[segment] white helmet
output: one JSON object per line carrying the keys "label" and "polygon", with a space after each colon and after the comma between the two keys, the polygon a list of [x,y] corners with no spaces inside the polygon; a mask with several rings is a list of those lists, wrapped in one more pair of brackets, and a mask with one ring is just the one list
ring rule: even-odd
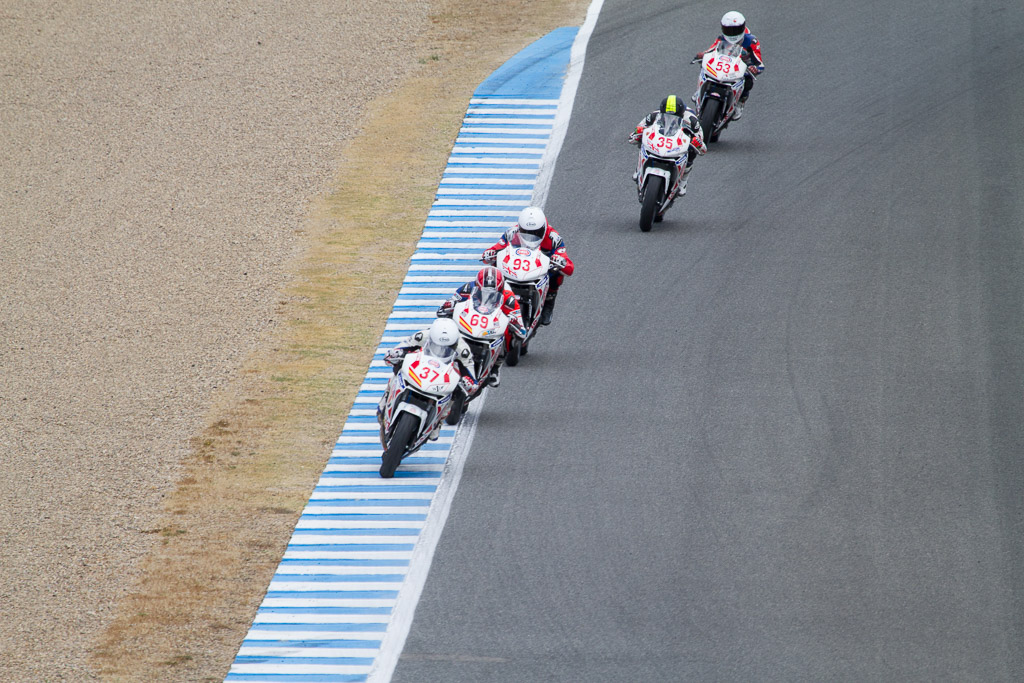
{"label": "white helmet", "polygon": [[722,34],[729,43],[736,44],[740,42],[744,36],[746,27],[744,15],[736,11],[728,11],[721,19]]}
{"label": "white helmet", "polygon": [[517,223],[521,239],[525,245],[531,248],[535,248],[540,245],[546,232],[547,220],[543,211],[538,207],[531,206],[523,209],[519,215]]}
{"label": "white helmet", "polygon": [[428,333],[428,341],[424,346],[424,351],[433,356],[443,359],[447,359],[455,355],[454,347],[459,339],[458,326],[451,318],[438,318],[432,323]]}

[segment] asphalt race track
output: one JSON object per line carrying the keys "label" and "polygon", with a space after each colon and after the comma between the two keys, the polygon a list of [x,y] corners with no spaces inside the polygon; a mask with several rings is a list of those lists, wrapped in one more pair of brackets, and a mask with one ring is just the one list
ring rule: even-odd
{"label": "asphalt race track", "polygon": [[648,235],[640,233],[632,173],[637,151],[624,141],[632,126],[670,91],[689,98],[699,73],[688,59],[711,42],[724,6],[714,3],[607,0],[589,46],[570,128],[545,209],[568,242],[578,270],[563,289],[552,327],[544,328],[519,367],[507,369],[486,407],[394,681],[959,680],[1024,680],[1024,51],[1024,5],[1010,1],[765,2],[741,9],[763,44],[766,66],[745,113],[695,166],[688,193]]}

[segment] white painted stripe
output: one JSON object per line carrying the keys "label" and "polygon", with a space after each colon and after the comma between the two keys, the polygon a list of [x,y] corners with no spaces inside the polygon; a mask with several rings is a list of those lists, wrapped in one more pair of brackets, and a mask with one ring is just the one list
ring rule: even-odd
{"label": "white painted stripe", "polygon": [[306,545],[373,545],[396,544],[401,545],[415,543],[417,539],[417,535],[397,535],[393,536],[375,535],[350,535],[346,534],[332,535],[309,534],[306,530],[296,529],[288,547],[299,549]]}
{"label": "white painted stripe", "polygon": [[265,598],[262,607],[346,607],[350,606],[359,607],[392,607],[395,603],[395,599],[359,598],[342,597],[334,598],[314,598],[289,597],[285,598]]}
{"label": "white painted stripe", "polygon": [[[258,629],[253,628],[245,638],[251,640],[378,640],[383,636],[383,631],[342,630],[339,626],[339,630],[320,631],[322,630],[311,631],[291,630],[287,631]],[[375,648],[373,656],[377,655]]]}
{"label": "white painted stripe", "polygon": [[507,197],[513,201],[525,195],[528,199],[532,193],[532,187],[527,186],[520,190],[502,189],[485,189],[477,188],[471,189],[449,188],[443,184],[437,194],[438,197],[484,196]]}
{"label": "white painted stripe", "polygon": [[[479,261],[480,257],[480,253],[476,250],[468,252],[419,252],[414,254],[410,259],[412,262],[430,260],[448,260],[459,261],[470,260]],[[436,266],[440,268],[447,268],[447,264],[444,264]],[[418,264],[417,265],[422,266],[425,264]]]}
{"label": "white painted stripe", "polygon": [[[450,158],[444,172],[446,177],[450,174],[473,175],[536,175],[536,170],[510,168],[490,168],[468,167],[457,167],[450,165],[453,163]],[[442,182],[448,181],[444,176]],[[535,182],[532,179],[526,182]]]}
{"label": "white painted stripe", "polygon": [[504,231],[503,229],[493,229],[489,231],[457,231],[437,229],[431,229],[423,233],[423,238],[456,238],[463,237],[476,239],[485,238],[487,242],[477,242],[473,244],[486,244],[488,248],[493,245],[500,237]]}
{"label": "white painted stripe", "polygon": [[[329,514],[423,514],[429,509],[429,505],[415,506],[408,505],[380,506],[340,506],[319,504],[313,503],[308,504],[302,514],[316,515]],[[420,496],[425,499],[430,499],[430,494],[425,493]]]}
{"label": "white painted stripe", "polygon": [[291,674],[295,675],[304,674],[359,674],[368,672],[371,667],[367,665],[352,666],[346,665],[311,665],[256,663],[236,663],[231,666],[229,673],[234,674]]}
{"label": "white painted stripe", "polygon": [[324,591],[358,591],[397,590],[402,581],[359,582],[349,581],[310,581],[304,582],[272,580],[268,590],[280,592],[293,592],[298,593]]}
{"label": "white painted stripe", "polygon": [[300,624],[386,624],[389,618],[389,614],[321,614],[316,612],[286,613],[275,613],[259,610],[254,620],[254,624],[273,624],[277,623]]}
{"label": "white painted stripe", "polygon": [[[337,530],[400,528],[418,529],[422,528],[424,522],[420,520],[383,520],[361,521],[352,519],[342,520],[321,520],[307,517],[299,520],[295,528],[296,530],[315,529],[339,529]],[[380,467],[378,463],[371,471],[378,471]],[[396,511],[392,511],[388,514],[402,514]],[[407,467],[404,462],[401,467]]]}
{"label": "white painted stripe", "polygon": [[[451,186],[466,185],[512,185],[528,187],[532,187],[536,181],[532,180],[513,178],[508,179],[500,178],[484,178],[462,177],[454,177],[452,178],[444,179],[439,183],[439,187],[444,188]],[[474,169],[474,171],[479,171],[479,169]]]}
{"label": "white painted stripe", "polygon": [[401,293],[412,294],[437,294],[450,295],[453,290],[449,287],[403,287],[400,291]]}
{"label": "white painted stripe", "polygon": [[569,124],[573,107],[585,60],[587,44],[593,31],[605,0],[592,0],[584,23],[577,35],[572,46],[567,74],[561,93],[554,127],[549,145],[544,156],[534,197],[534,205],[543,206],[546,202],[557,160],[561,150]]}
{"label": "white painted stripe", "polygon": [[522,131],[538,130],[536,131],[550,130],[555,117],[553,115],[536,118],[497,117],[465,116],[462,121],[464,126],[480,126],[485,124],[505,126]]}
{"label": "white painted stripe", "polygon": [[279,657],[306,657],[310,658],[331,657],[356,657],[361,658],[374,657],[377,653],[377,649],[307,647],[303,648],[293,647],[253,646],[243,644],[238,653],[241,656]]}
{"label": "white painted stripe", "polygon": [[513,107],[505,107],[501,108],[493,107],[473,107],[472,104],[467,110],[467,114],[479,114],[517,116],[528,116],[530,120],[539,120],[540,117],[554,118],[557,107],[539,108]]}
{"label": "white painted stripe", "polygon": [[[506,165],[528,166],[535,169],[539,166],[540,158],[518,158],[504,157],[498,158],[494,157],[466,156],[465,157],[449,158],[449,164],[468,164],[479,165],[483,164],[490,165],[500,164]],[[514,172],[521,174],[525,171],[516,169]],[[486,171],[489,173],[497,172],[497,169]],[[452,167],[449,165],[446,169],[446,171]]]}
{"label": "white painted stripe", "polygon": [[439,206],[447,206],[470,207],[479,206],[483,207],[490,206],[529,205],[528,198],[492,199],[471,199],[452,197],[443,200],[439,199],[435,201],[432,210]]}
{"label": "white painted stripe", "polygon": [[517,135],[509,133],[495,133],[491,131],[484,131],[488,135],[470,134],[462,134],[457,137],[455,141],[456,144],[474,144],[487,143],[513,145],[513,144],[534,145],[546,145],[549,136],[541,137],[529,137],[525,136],[521,133]]}
{"label": "white painted stripe", "polygon": [[317,565],[312,563],[307,565],[292,564],[279,566],[276,577],[283,575],[291,576],[296,575],[312,575],[335,576],[358,575],[372,575],[376,574],[389,575],[406,575],[406,567],[372,566],[347,566]]}
{"label": "white painted stripe", "polygon": [[[541,149],[512,146],[504,147],[493,147],[457,144],[452,147],[452,154],[502,155],[532,155],[539,159],[543,154],[543,150]],[[492,163],[505,163],[504,158],[493,158]],[[455,158],[451,161],[457,161]]]}
{"label": "white painted stripe", "polygon": [[549,106],[557,106],[560,100],[547,98],[490,98],[484,97],[482,98],[470,98],[470,104],[513,104]]}

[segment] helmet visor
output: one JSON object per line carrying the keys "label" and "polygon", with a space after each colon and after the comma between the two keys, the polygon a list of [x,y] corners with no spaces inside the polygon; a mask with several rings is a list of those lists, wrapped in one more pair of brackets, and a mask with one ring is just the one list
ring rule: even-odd
{"label": "helmet visor", "polygon": [[532,249],[535,249],[539,247],[543,239],[544,230],[543,229],[533,232],[520,228],[518,235],[522,246]]}
{"label": "helmet visor", "polygon": [[500,306],[501,300],[501,292],[494,288],[475,287],[472,296],[472,301],[474,309],[480,313],[486,315],[492,313]]}
{"label": "helmet visor", "polygon": [[454,345],[450,346],[439,344],[429,339],[423,347],[424,353],[446,363],[450,362],[455,357],[455,350]]}

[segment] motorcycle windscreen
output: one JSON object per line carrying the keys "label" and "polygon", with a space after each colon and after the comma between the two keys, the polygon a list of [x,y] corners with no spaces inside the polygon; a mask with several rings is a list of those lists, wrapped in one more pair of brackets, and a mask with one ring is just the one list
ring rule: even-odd
{"label": "motorcycle windscreen", "polygon": [[427,343],[423,347],[423,351],[425,355],[430,356],[440,361],[445,364],[450,363],[454,358],[456,354],[455,345],[447,346],[435,343],[428,339]]}
{"label": "motorcycle windscreen", "polygon": [[539,237],[534,235],[524,234],[517,230],[512,236],[508,244],[513,247],[522,247],[532,249],[537,249],[543,240],[542,236]]}
{"label": "motorcycle windscreen", "polygon": [[668,137],[674,137],[683,128],[684,122],[683,118],[675,114],[667,113],[659,113],[654,122],[657,132],[661,135]]}
{"label": "motorcycle windscreen", "polygon": [[501,291],[493,288],[475,287],[472,294],[472,300],[474,309],[481,314],[488,315],[495,311],[501,303]]}
{"label": "motorcycle windscreen", "polygon": [[729,43],[726,41],[719,41],[719,44],[716,48],[715,52],[728,57],[737,58],[741,57],[743,48],[742,47],[742,41],[735,44]]}

